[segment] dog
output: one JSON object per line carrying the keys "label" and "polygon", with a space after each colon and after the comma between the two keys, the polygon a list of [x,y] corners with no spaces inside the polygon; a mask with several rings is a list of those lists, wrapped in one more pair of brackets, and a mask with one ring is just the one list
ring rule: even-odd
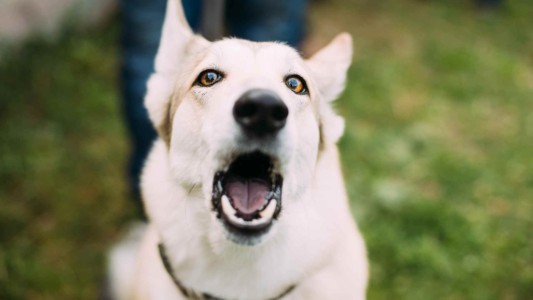
{"label": "dog", "polygon": [[343,90],[352,55],[352,40],[349,34],[343,33],[307,60],[291,47],[277,42],[254,42],[233,38],[210,42],[192,32],[186,21],[179,0],[169,0],[159,49],[156,57],[154,74],[149,79],[145,105],[158,136],[144,166],[141,185],[148,224],[136,226],[127,237],[110,251],[109,275],[112,297],[118,299],[213,299],[256,300],[365,299],[368,274],[368,266],[364,241],[351,215],[343,181],[336,143],[344,131],[344,120],[333,111],[332,103]]}

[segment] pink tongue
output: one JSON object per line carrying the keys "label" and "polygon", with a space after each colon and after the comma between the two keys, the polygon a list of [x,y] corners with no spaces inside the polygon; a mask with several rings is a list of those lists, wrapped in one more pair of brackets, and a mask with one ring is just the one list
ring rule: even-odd
{"label": "pink tongue", "polygon": [[233,199],[233,203],[236,209],[241,212],[246,214],[250,214],[262,208],[264,204],[266,204],[269,191],[269,186],[266,182],[257,180],[244,180],[240,181],[236,180],[229,180],[226,186],[226,190],[231,199]]}

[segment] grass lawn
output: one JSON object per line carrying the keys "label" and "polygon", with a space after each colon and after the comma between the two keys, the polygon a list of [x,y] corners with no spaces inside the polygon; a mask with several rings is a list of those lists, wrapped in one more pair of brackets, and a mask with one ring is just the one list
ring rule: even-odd
{"label": "grass lawn", "polygon": [[[340,144],[353,212],[366,238],[371,264],[369,299],[533,299],[533,30],[533,7],[520,0],[510,1],[499,11],[480,11],[470,4],[459,1],[334,1],[315,2],[311,14],[311,36],[307,49],[315,49],[338,32],[346,30],[353,34],[356,46],[355,63],[350,71],[347,90],[337,104],[338,111],[348,120],[346,134]],[[133,207],[128,199],[124,177],[128,151],[127,137],[122,120],[117,87],[118,49],[118,29],[114,24],[93,32],[65,34],[56,42],[34,41],[11,53],[0,62],[0,299],[95,299],[105,272],[104,253],[120,234],[122,226],[134,218]]]}

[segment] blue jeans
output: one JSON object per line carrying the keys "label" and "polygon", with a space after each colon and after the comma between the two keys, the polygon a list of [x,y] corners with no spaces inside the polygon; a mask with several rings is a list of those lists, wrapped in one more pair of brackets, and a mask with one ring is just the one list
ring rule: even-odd
{"label": "blue jeans", "polygon": [[[122,35],[122,51],[121,84],[124,114],[132,145],[132,152],[129,165],[129,185],[133,196],[138,203],[141,212],[139,185],[139,177],[145,159],[156,136],[143,102],[146,91],[146,83],[149,76],[153,71],[153,64],[159,43],[167,0],[121,0],[123,30]],[[303,39],[305,31],[305,14],[307,10],[307,0],[226,0],[226,23],[229,35],[256,41],[263,41],[276,40],[286,42],[290,45],[298,47]],[[189,23],[193,29],[199,28],[201,18],[200,13],[202,9],[200,0],[183,0],[184,10]]]}

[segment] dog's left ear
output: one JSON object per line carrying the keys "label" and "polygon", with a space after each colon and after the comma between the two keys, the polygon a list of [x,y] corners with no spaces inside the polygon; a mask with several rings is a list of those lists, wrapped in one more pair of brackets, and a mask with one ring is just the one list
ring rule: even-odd
{"label": "dog's left ear", "polygon": [[353,51],[352,48],[352,39],[349,33],[342,33],[337,36],[326,46],[306,61],[306,63],[313,77],[316,88],[319,94],[319,109],[321,133],[321,140],[322,144],[333,144],[337,142],[342,135],[344,130],[344,120],[334,112],[330,104],[333,101],[339,96],[344,89],[346,80],[347,72],[352,60]]}

